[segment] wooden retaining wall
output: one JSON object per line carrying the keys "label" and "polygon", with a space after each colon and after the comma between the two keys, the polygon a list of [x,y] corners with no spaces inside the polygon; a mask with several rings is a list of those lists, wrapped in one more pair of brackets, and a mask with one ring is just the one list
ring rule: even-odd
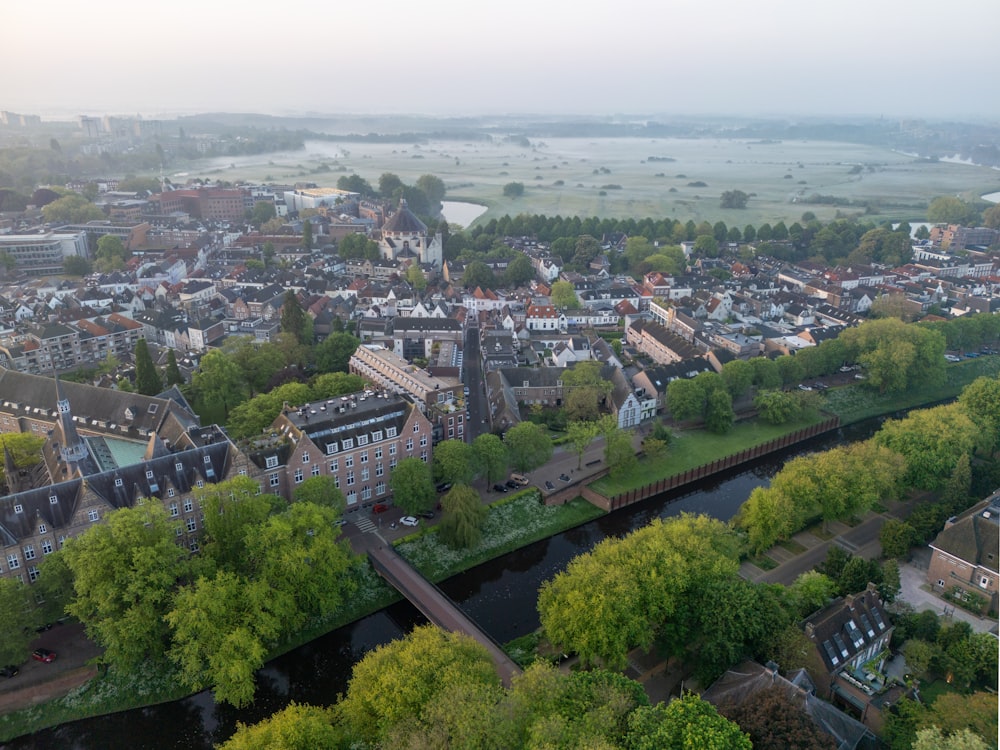
{"label": "wooden retaining wall", "polygon": [[594,504],[609,512],[625,507],[657,495],[740,465],[774,452],[779,451],[839,427],[840,421],[839,417],[835,416],[824,421],[730,455],[660,480],[645,486],[619,494],[609,498],[587,487],[587,492],[576,491]]}

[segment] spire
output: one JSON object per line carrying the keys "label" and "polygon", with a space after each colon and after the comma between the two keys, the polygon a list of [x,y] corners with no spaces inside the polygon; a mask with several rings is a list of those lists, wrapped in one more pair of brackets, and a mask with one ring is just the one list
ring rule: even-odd
{"label": "spire", "polygon": [[54,373],[56,390],[58,417],[58,424],[62,437],[62,443],[60,447],[60,456],[63,462],[73,470],[71,474],[80,468],[80,464],[88,458],[89,454],[88,448],[77,432],[72,415],[69,401],[64,394],[57,373]]}
{"label": "spire", "polygon": [[8,494],[15,494],[21,490],[17,468],[15,464],[13,456],[6,444],[4,444],[3,452],[5,477],[7,486]]}

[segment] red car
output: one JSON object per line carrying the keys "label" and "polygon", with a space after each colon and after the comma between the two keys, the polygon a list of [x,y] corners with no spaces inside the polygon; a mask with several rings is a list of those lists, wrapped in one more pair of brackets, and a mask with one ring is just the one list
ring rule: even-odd
{"label": "red car", "polygon": [[377,503],[373,506],[372,511],[373,513],[377,514],[385,512],[389,510],[389,506],[384,503]]}
{"label": "red car", "polygon": [[38,661],[49,663],[55,660],[57,656],[56,653],[48,649],[42,648],[38,648],[32,652],[32,658]]}

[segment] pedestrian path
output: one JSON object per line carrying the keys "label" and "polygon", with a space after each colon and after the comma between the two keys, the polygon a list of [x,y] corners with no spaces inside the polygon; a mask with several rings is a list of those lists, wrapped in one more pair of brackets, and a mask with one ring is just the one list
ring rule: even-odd
{"label": "pedestrian path", "polygon": [[374,533],[376,530],[376,524],[369,518],[363,516],[351,521],[364,533]]}

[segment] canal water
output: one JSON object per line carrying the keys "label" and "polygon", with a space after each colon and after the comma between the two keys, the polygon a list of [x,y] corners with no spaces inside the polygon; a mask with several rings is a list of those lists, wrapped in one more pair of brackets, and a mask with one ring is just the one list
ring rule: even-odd
{"label": "canal water", "polygon": [[[267,664],[258,674],[258,692],[253,706],[240,710],[214,703],[208,690],[180,701],[70,723],[15,740],[3,746],[3,750],[46,750],[57,747],[67,750],[209,750],[234,734],[237,722],[255,723],[292,702],[329,705],[345,690],[353,665],[369,650],[402,636],[425,619],[408,603],[402,602],[315,640]],[[649,523],[653,518],[674,516],[684,512],[704,513],[726,521],[731,518],[756,486],[765,486],[787,460],[801,454],[869,438],[882,422],[874,419],[817,437],[792,449],[640,503],[516,551],[443,582],[440,587],[497,641],[504,642],[533,631],[539,624],[535,605],[540,584],[562,570],[571,559],[608,537],[620,537]]]}

